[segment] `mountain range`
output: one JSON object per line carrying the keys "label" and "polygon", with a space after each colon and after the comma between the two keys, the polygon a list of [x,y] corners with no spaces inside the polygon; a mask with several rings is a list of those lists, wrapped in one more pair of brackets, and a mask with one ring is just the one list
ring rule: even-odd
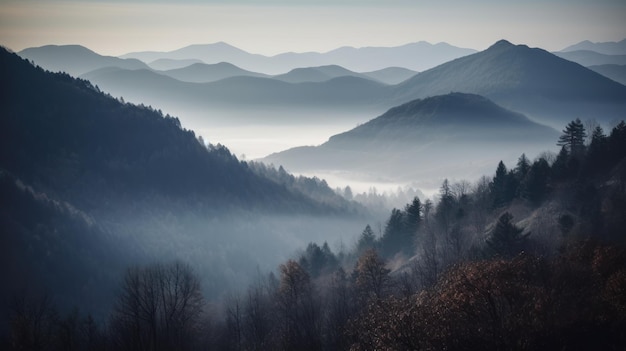
{"label": "mountain range", "polygon": [[355,77],[377,81],[386,84],[396,84],[409,78],[415,75],[417,72],[398,67],[391,67],[377,71],[361,73],[354,72],[337,65],[332,65],[316,67],[309,67],[297,68],[283,74],[273,76],[245,70],[226,62],[222,62],[215,64],[194,63],[188,66],[176,69],[160,71],[155,72],[181,81],[195,83],[208,83],[232,77],[256,77],[271,78],[290,83],[324,82],[334,78],[343,77]]}
{"label": "mountain range", "polygon": [[582,119],[595,118],[602,122],[608,122],[621,117],[626,109],[626,87],[575,63],[556,56],[544,50],[523,45],[514,45],[503,39],[481,52],[454,60],[419,74],[391,88],[393,100],[400,103],[413,99],[448,93],[455,91],[482,95],[505,107],[518,111],[537,121],[559,128],[575,116]]}
{"label": "mountain range", "polygon": [[592,42],[588,40],[583,41],[573,45],[567,47],[561,50],[561,52],[583,51],[592,51],[603,54],[608,55],[626,55],[626,38],[618,42]]}
{"label": "mountain range", "polygon": [[19,52],[20,56],[32,61],[46,69],[52,71],[62,71],[76,77],[91,71],[105,67],[115,67],[132,70],[137,69],[148,69],[149,67],[142,61],[135,59],[121,59],[117,57],[107,56],[100,55],[80,45],[47,45],[45,46],[25,49]]}
{"label": "mountain range", "polygon": [[489,167],[503,159],[515,159],[519,150],[534,153],[544,150],[554,143],[559,134],[553,129],[536,123],[522,115],[506,109],[479,95],[459,93],[451,93],[444,95],[415,100],[393,108],[380,116],[347,132],[332,136],[326,143],[316,147],[300,147],[267,156],[263,162],[283,165],[286,169],[297,172],[312,173],[333,171],[371,179],[386,179],[392,181],[417,181],[439,177],[445,174],[479,175],[489,173],[485,166]]}
{"label": "mountain range", "polygon": [[455,47],[445,43],[432,44],[423,41],[395,47],[367,47],[363,48],[343,47],[324,53],[309,52],[305,53],[284,53],[269,57],[257,54],[251,54],[223,42],[211,44],[193,45],[169,52],[137,52],[125,54],[120,58],[135,58],[147,63],[160,59],[199,59],[208,64],[223,62],[228,62],[244,69],[273,75],[285,73],[290,70],[303,67],[313,67],[329,65],[337,65],[356,72],[367,72],[379,70],[390,67],[401,67],[416,71],[422,71],[452,59],[467,55],[475,52],[475,50]]}
{"label": "mountain range", "polygon": [[132,102],[149,104],[182,116],[189,125],[206,127],[213,123],[219,124],[244,122],[273,124],[279,121],[296,124],[315,113],[321,117],[327,115],[367,113],[373,110],[380,111],[378,105],[385,101],[385,85],[369,79],[352,76],[343,76],[318,82],[288,83],[277,79],[245,76],[237,76],[207,83],[192,83],[184,82],[147,70],[102,69],[81,76],[106,91]]}
{"label": "mountain range", "polygon": [[[128,101],[150,105],[181,117],[185,124],[196,130],[205,130],[218,126],[228,126],[240,128],[257,125],[332,125],[346,127],[358,123],[363,123],[392,107],[417,99],[457,92],[481,95],[506,108],[523,113],[533,120],[560,129],[573,118],[594,119],[607,125],[621,118],[626,110],[626,87],[616,81],[541,49],[518,45],[502,40],[483,51],[455,59],[414,75],[398,84],[392,85],[379,83],[366,73],[357,73],[337,65],[300,68],[277,77],[253,77],[252,73],[226,63],[213,65],[196,64],[178,70],[158,72],[148,69],[103,68],[81,75],[103,90]],[[181,79],[200,80],[227,78],[206,83],[189,83],[167,76],[168,73]],[[193,47],[200,50],[203,46]]]}
{"label": "mountain range", "polygon": [[[124,70],[92,72],[84,76],[105,90],[132,100],[162,107],[174,112],[189,110],[209,111],[217,107],[228,108],[233,111],[244,108],[265,106],[274,108],[288,106],[296,107],[302,112],[322,106],[330,109],[339,107],[358,113],[380,113],[393,106],[419,98],[444,94],[454,91],[483,95],[504,106],[524,113],[536,120],[557,127],[577,116],[583,119],[592,118],[607,122],[620,117],[626,108],[626,87],[579,65],[558,57],[544,50],[500,41],[481,52],[456,59],[415,75],[397,85],[387,86],[356,77],[341,77],[316,83],[291,83],[279,82],[275,79],[244,77],[235,77],[208,84],[191,84],[165,79],[153,72]],[[314,69],[306,69],[286,75],[293,81],[306,79],[295,74],[305,72],[310,80]],[[297,113],[290,112],[292,118],[297,118]]]}
{"label": "mountain range", "polygon": [[396,84],[409,78],[418,72],[400,67],[388,67],[375,71],[359,73],[354,72],[337,65],[330,65],[315,67],[303,67],[295,68],[286,73],[271,75],[246,70],[227,62],[220,62],[212,64],[207,64],[198,59],[173,59],[161,58],[147,64],[135,59],[122,59],[100,55],[84,47],[77,45],[67,45],[59,46],[49,45],[36,48],[26,49],[18,53],[23,57],[35,62],[44,68],[53,71],[62,71],[74,76],[89,75],[95,71],[101,72],[105,67],[109,72],[114,68],[133,70],[142,69],[150,69],[158,73],[181,81],[195,83],[206,83],[237,76],[274,78],[278,80],[295,83],[308,82],[320,82],[343,76],[352,76],[374,80],[387,84]]}
{"label": "mountain range", "polygon": [[267,75],[259,73],[248,71],[226,62],[221,62],[216,64],[194,63],[185,67],[158,72],[157,73],[185,82],[200,83],[205,83],[212,82],[228,78],[240,76],[257,77],[268,77]]}

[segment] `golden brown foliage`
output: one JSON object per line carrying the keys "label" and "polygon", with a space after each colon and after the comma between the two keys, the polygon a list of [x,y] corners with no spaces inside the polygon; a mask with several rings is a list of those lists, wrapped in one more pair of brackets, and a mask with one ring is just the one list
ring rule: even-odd
{"label": "golden brown foliage", "polygon": [[552,261],[523,254],[511,260],[500,259],[462,264],[450,270],[435,287],[406,299],[389,298],[371,303],[365,313],[352,323],[351,330],[355,341],[351,350],[464,350],[468,349],[499,350],[570,349],[617,349],[626,342],[623,331],[626,326],[626,258],[624,250],[612,247],[600,247],[584,243]]}

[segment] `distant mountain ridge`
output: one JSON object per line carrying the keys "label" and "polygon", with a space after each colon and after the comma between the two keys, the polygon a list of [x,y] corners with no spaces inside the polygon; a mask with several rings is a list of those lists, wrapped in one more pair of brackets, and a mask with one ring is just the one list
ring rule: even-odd
{"label": "distant mountain ridge", "polygon": [[626,55],[626,38],[618,42],[592,42],[588,40],[583,41],[560,50],[560,52],[585,51],[592,51],[603,54],[608,55]]}
{"label": "distant mountain ridge", "polygon": [[[626,109],[626,87],[586,68],[541,49],[518,45],[502,40],[481,52],[458,58],[417,74],[397,85],[385,86],[362,78],[345,76],[320,82],[286,83],[272,79],[245,77],[234,77],[209,84],[193,85],[167,81],[145,72],[103,72],[84,76],[106,90],[129,99],[163,107],[171,111],[209,110],[221,107],[236,111],[253,106],[264,106],[273,108],[297,107],[299,112],[322,108],[361,113],[379,114],[391,107],[419,98],[445,94],[454,91],[482,95],[507,108],[522,112],[533,119],[560,128],[574,116],[584,119],[593,118],[606,123],[621,117]],[[328,78],[317,71],[319,81]],[[298,71],[316,71],[312,68]],[[290,116],[297,115],[289,111]]]}
{"label": "distant mountain ridge", "polygon": [[559,52],[554,53],[555,55],[570,61],[575,62],[587,67],[596,65],[613,64],[623,65],[626,64],[626,54],[616,55],[609,55],[589,50],[575,50],[577,51]]}
{"label": "distant mountain ridge", "polygon": [[184,59],[180,60],[172,59],[158,59],[148,63],[148,66],[153,69],[163,71],[182,68],[187,67],[195,63],[204,63],[200,60],[196,59]]}
{"label": "distant mountain ridge", "polygon": [[266,75],[245,70],[226,62],[221,62],[215,64],[195,63],[185,67],[164,71],[160,71],[157,73],[185,82],[202,83],[213,82],[228,78],[240,76],[257,77],[269,77]]}
{"label": "distant mountain ridge", "polygon": [[[297,121],[303,115],[330,116],[349,112],[355,115],[374,116],[393,106],[419,98],[445,94],[454,91],[483,95],[505,107],[522,112],[534,120],[560,127],[574,116],[584,119],[594,118],[605,123],[621,118],[626,108],[626,89],[623,85],[570,61],[561,58],[544,50],[523,45],[514,45],[504,39],[481,52],[458,58],[417,74],[404,71],[410,78],[392,86],[386,86],[372,81],[372,73],[353,73],[343,66],[312,66],[300,69],[281,77],[294,83],[288,83],[275,79],[253,76],[257,73],[232,67],[233,72],[226,79],[201,84],[186,83],[161,76],[168,73],[123,69],[102,69],[82,75],[106,91],[131,101],[153,105],[199,121],[207,116],[233,115],[235,120],[249,120],[265,113],[269,121],[276,119]],[[180,69],[178,79],[202,80],[202,74],[193,73],[195,67],[208,67],[199,65]],[[222,44],[217,47],[243,55],[241,50]],[[186,50],[205,50],[207,46],[192,46]],[[338,74],[348,74],[348,76],[333,77]]]}
{"label": "distant mountain ridge", "polygon": [[443,94],[455,91],[482,95],[505,107],[521,112],[536,120],[558,127],[571,120],[572,116],[594,116],[606,122],[623,115],[626,110],[626,87],[577,64],[558,57],[544,50],[523,45],[514,45],[505,40],[501,40],[482,52],[456,59],[419,74],[396,86],[392,87],[394,100],[401,103],[417,98]]}
{"label": "distant mountain ridge", "polygon": [[359,105],[359,111],[365,111],[384,100],[386,85],[369,79],[349,76],[342,76],[319,82],[289,83],[270,78],[245,76],[236,76],[209,83],[192,83],[184,82],[147,70],[137,70],[131,71],[119,69],[112,71],[103,70],[92,72],[82,76],[106,91],[122,96],[130,101],[141,102],[172,111],[209,110],[219,108],[226,108],[234,110],[251,109],[267,106],[292,109],[296,107],[302,109],[326,110],[335,108],[348,109]]}
{"label": "distant mountain ridge", "polygon": [[62,71],[76,77],[96,69],[107,67],[115,67],[127,69],[148,69],[148,66],[142,61],[135,59],[121,59],[117,57],[105,56],[100,55],[85,47],[78,45],[47,45],[41,47],[24,49],[18,53],[21,57],[34,61],[49,70],[55,72]]}
{"label": "distant mountain ridge", "polygon": [[291,83],[318,82],[323,82],[335,78],[348,76],[368,79],[372,79],[365,75],[348,70],[338,65],[328,65],[328,66],[297,68],[292,70],[285,74],[274,76],[272,78]]}
{"label": "distant mountain ridge", "polygon": [[338,65],[355,72],[369,72],[391,67],[401,67],[416,71],[422,71],[455,58],[475,53],[476,50],[455,47],[446,43],[431,44],[423,41],[395,47],[367,47],[363,48],[343,47],[324,53],[309,52],[305,53],[285,53],[272,56],[265,56],[257,54],[251,54],[223,42],[200,45],[193,45],[169,52],[137,52],[121,55],[122,58],[135,58],[145,62],[151,62],[155,60],[164,58],[173,59],[199,59],[209,64],[221,62],[228,62],[244,69],[272,75],[282,74],[296,68],[332,65]]}

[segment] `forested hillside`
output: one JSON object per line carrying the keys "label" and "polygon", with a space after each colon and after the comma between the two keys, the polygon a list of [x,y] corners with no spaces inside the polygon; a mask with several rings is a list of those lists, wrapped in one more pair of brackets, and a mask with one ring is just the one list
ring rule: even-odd
{"label": "forested hillside", "polygon": [[[515,165],[493,162],[494,174],[476,180],[443,181],[434,199],[415,198],[402,208],[392,210],[384,224],[368,223],[363,208],[331,190],[323,179],[292,176],[283,168],[239,161],[225,146],[205,144],[175,118],[147,106],[129,104],[104,94],[89,82],[60,73],[50,73],[3,49],[0,54],[2,84],[0,130],[0,236],[2,279],[10,284],[0,292],[0,348],[11,350],[398,350],[621,349],[626,343],[626,235],[626,122],[615,123],[609,131],[574,119],[552,141],[561,148],[558,155],[546,152],[531,160],[522,153]],[[555,133],[478,95],[454,93],[410,102],[327,142],[331,146],[362,138],[373,150],[388,142],[397,152],[417,139],[435,142],[425,130],[456,133],[459,146],[491,138],[511,148],[516,137],[539,140]],[[467,148],[462,156],[468,159],[481,158],[481,153]],[[357,230],[363,233],[353,242],[341,239]]]}
{"label": "forested hillside", "polygon": [[[309,243],[300,254],[278,266],[278,275],[259,272],[256,281],[245,290],[225,298],[218,307],[204,300],[197,272],[182,262],[149,263],[128,269],[119,286],[106,328],[80,313],[58,315],[50,299],[22,298],[11,311],[11,345],[44,345],[54,350],[77,344],[83,349],[166,350],[175,345],[181,349],[340,350],[462,350],[479,348],[489,350],[583,349],[596,348],[618,350],[626,341],[622,332],[626,326],[626,235],[626,123],[620,122],[607,135],[599,125],[589,132],[578,119],[568,124],[556,142],[562,148],[557,157],[547,153],[531,161],[523,153],[515,166],[508,167],[501,161],[495,168],[495,173],[476,182],[443,180],[437,201],[415,199],[401,209],[394,209],[383,227],[377,229],[367,224],[355,246],[335,253],[327,243]],[[290,178],[285,172],[254,164],[256,174],[266,174],[277,183],[312,189],[323,184]],[[76,226],[86,227],[86,219],[66,205],[49,201],[38,206],[44,211],[71,211]],[[30,189],[21,188],[26,198],[37,197]],[[158,285],[166,288],[151,293]]]}
{"label": "forested hillside", "polygon": [[[50,73],[3,49],[0,53],[0,75],[2,83],[0,130],[0,218],[2,257],[2,279],[10,283],[0,294],[2,315],[7,316],[17,296],[45,295],[64,312],[76,307],[96,315],[100,324],[110,311],[117,283],[126,267],[156,260],[184,260],[204,275],[203,294],[215,297],[250,281],[259,266],[274,265],[301,243],[320,237],[307,224],[311,217],[326,218],[340,233],[364,212],[363,208],[335,195],[324,182],[305,192],[270,179],[241,162],[222,145],[209,145],[181,126],[177,119],[150,107],[128,104],[104,94],[88,82],[62,73]],[[292,231],[298,232],[289,243],[276,239]],[[7,318],[2,318],[0,329],[7,331]],[[322,234],[332,236],[336,231],[329,229]]]}
{"label": "forested hillside", "polygon": [[[563,148],[555,159],[546,154],[531,161],[523,153],[513,168],[499,162],[493,176],[482,178],[474,184],[467,181],[443,182],[437,201],[415,199],[403,209],[394,209],[380,232],[367,225],[352,251],[335,254],[324,244],[310,243],[299,257],[288,261],[279,267],[279,277],[270,276],[228,302],[217,338],[217,349],[232,349],[365,350],[453,350],[620,349],[626,341],[622,332],[626,324],[626,235],[626,123],[620,122],[607,136],[599,126],[587,132],[580,120],[568,124],[556,142]],[[258,322],[266,327],[261,330],[254,329]]]}

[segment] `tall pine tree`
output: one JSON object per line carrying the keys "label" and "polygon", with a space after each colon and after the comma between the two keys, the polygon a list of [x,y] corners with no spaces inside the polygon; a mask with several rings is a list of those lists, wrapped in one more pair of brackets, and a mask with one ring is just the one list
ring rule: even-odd
{"label": "tall pine tree", "polygon": [[557,145],[567,148],[570,153],[573,157],[578,157],[582,156],[585,147],[584,142],[587,135],[584,127],[582,122],[577,117],[577,119],[569,123],[563,131],[563,134],[559,138]]}

